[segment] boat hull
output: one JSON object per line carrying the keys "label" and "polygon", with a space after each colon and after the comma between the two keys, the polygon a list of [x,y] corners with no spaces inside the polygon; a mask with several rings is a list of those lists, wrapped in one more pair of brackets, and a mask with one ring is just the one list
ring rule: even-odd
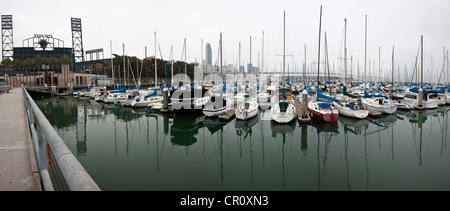
{"label": "boat hull", "polygon": [[295,106],[290,103],[289,103],[288,107],[285,112],[280,112],[280,108],[278,103],[275,103],[271,108],[271,119],[279,123],[287,123],[292,121],[297,115]]}
{"label": "boat hull", "polygon": [[238,111],[237,109],[235,112],[236,118],[240,120],[244,120],[249,119],[255,117],[258,113],[258,108],[255,109],[247,110]]}
{"label": "boat hull", "polygon": [[205,108],[202,110],[204,115],[210,117],[212,117],[219,116],[219,115],[224,113],[230,110],[231,109],[231,105],[217,109],[211,109]]}
{"label": "boat hull", "polygon": [[336,122],[338,120],[339,114],[338,112],[325,113],[316,111],[312,109],[308,108],[308,110],[313,118],[316,118],[322,120],[326,122]]}
{"label": "boat hull", "polygon": [[368,108],[366,109],[369,109],[377,111],[383,113],[390,114],[394,113],[397,109],[397,107],[390,104],[382,104],[372,103],[370,100],[372,99],[362,99],[362,104]]}
{"label": "boat hull", "polygon": [[313,118],[319,119],[326,122],[335,122],[338,120],[339,114],[338,110],[334,108],[331,108],[331,110],[324,110],[314,109],[316,108],[315,104],[316,104],[315,102],[311,102],[309,103],[308,104],[308,110]]}
{"label": "boat hull", "polygon": [[338,110],[340,116],[341,115],[348,117],[361,119],[366,118],[369,114],[369,110],[360,109],[356,110],[350,109],[352,108],[345,107],[341,105],[337,104],[339,103],[334,103],[335,108]]}

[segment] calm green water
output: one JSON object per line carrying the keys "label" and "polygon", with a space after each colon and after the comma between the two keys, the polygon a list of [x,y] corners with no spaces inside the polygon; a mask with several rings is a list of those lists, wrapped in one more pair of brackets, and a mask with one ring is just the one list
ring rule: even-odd
{"label": "calm green water", "polygon": [[450,190],[450,151],[447,145],[450,107],[440,107],[436,110],[400,112],[390,115],[358,121],[340,116],[336,124],[327,124],[315,121],[312,125],[300,126],[298,122],[284,125],[270,121],[270,111],[260,111],[259,117],[245,122],[233,120],[226,122],[219,121],[218,118],[206,118],[200,114],[167,114],[148,113],[143,109],[122,108],[95,102],[94,100],[69,96],[47,98],[35,97],[36,102],[73,153],[102,190],[179,190],[183,191],[206,190],[247,190],[251,191],[290,190]]}

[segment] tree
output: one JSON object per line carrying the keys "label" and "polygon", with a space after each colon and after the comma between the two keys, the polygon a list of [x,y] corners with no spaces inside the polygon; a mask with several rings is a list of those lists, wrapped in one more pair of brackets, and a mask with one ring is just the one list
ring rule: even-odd
{"label": "tree", "polygon": [[59,64],[58,63],[58,59],[54,57],[50,57],[52,58],[49,58],[49,64],[52,65],[52,70],[56,71],[55,70],[55,65]]}
{"label": "tree", "polygon": [[[14,68],[15,75],[16,77],[15,76],[16,81],[18,80],[17,73],[20,72],[20,69],[22,65],[22,61],[19,59],[14,59],[13,62],[13,64],[12,64]],[[19,71],[17,71],[17,68],[19,68]]]}
{"label": "tree", "polygon": [[[26,70],[28,73],[27,75],[29,76],[31,74],[29,74],[30,71],[29,66],[33,65],[33,59],[29,58],[28,59],[24,61],[24,65],[26,66]],[[27,81],[29,81],[29,77],[28,78]]]}
{"label": "tree", "polygon": [[13,63],[12,64],[13,61],[9,58],[4,58],[1,63],[3,65],[1,66],[7,67],[11,67]]}
{"label": "tree", "polygon": [[[63,55],[60,60],[62,65],[70,65],[72,61],[68,56],[64,55]],[[73,72],[72,71],[72,76],[70,80],[72,84],[73,75]],[[68,75],[66,76],[67,80],[69,80]],[[62,71],[62,68],[61,69]]]}
{"label": "tree", "polygon": [[[41,71],[40,73],[41,69],[40,65],[44,64],[43,63],[43,59],[40,55],[36,55],[34,61],[36,63],[34,63],[37,67],[38,65],[38,74],[40,78],[41,73]],[[38,85],[44,84],[41,82],[43,81],[39,79],[39,83]]]}
{"label": "tree", "polygon": [[64,55],[61,57],[61,63],[64,64],[71,64],[71,60],[68,56]]}
{"label": "tree", "polygon": [[12,60],[8,58],[4,58],[1,63],[4,68],[4,78],[6,83],[7,83],[6,72],[7,69],[12,66]]}
{"label": "tree", "polygon": [[51,79],[48,77],[48,73],[50,62],[50,58],[46,57],[42,57],[42,64],[45,65],[44,70],[45,71],[44,78],[44,83],[50,84],[51,80],[50,82]]}

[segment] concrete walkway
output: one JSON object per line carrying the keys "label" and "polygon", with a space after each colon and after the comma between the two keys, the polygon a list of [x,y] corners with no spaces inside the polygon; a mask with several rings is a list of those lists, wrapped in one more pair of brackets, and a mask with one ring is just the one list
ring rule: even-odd
{"label": "concrete walkway", "polygon": [[13,88],[7,93],[0,94],[0,191],[40,191],[41,189],[34,153],[32,146],[31,139],[25,109],[25,105],[22,90],[21,88]]}

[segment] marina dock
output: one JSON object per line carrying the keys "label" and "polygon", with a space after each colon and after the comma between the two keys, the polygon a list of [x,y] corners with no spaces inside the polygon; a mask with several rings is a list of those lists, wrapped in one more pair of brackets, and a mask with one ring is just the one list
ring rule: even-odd
{"label": "marina dock", "polygon": [[227,121],[235,117],[235,108],[234,108],[232,109],[231,109],[228,111],[218,116],[219,119],[225,121]]}
{"label": "marina dock", "polygon": [[296,109],[297,113],[297,118],[300,123],[309,123],[311,121],[311,117],[308,115],[307,114],[307,118],[302,118],[302,106],[298,99],[296,97],[292,97],[294,98],[294,105]]}
{"label": "marina dock", "polygon": [[28,126],[23,94],[21,88],[13,88],[7,93],[0,94],[0,124],[0,181],[0,191],[41,191],[41,189],[37,167],[32,146],[30,131]]}

